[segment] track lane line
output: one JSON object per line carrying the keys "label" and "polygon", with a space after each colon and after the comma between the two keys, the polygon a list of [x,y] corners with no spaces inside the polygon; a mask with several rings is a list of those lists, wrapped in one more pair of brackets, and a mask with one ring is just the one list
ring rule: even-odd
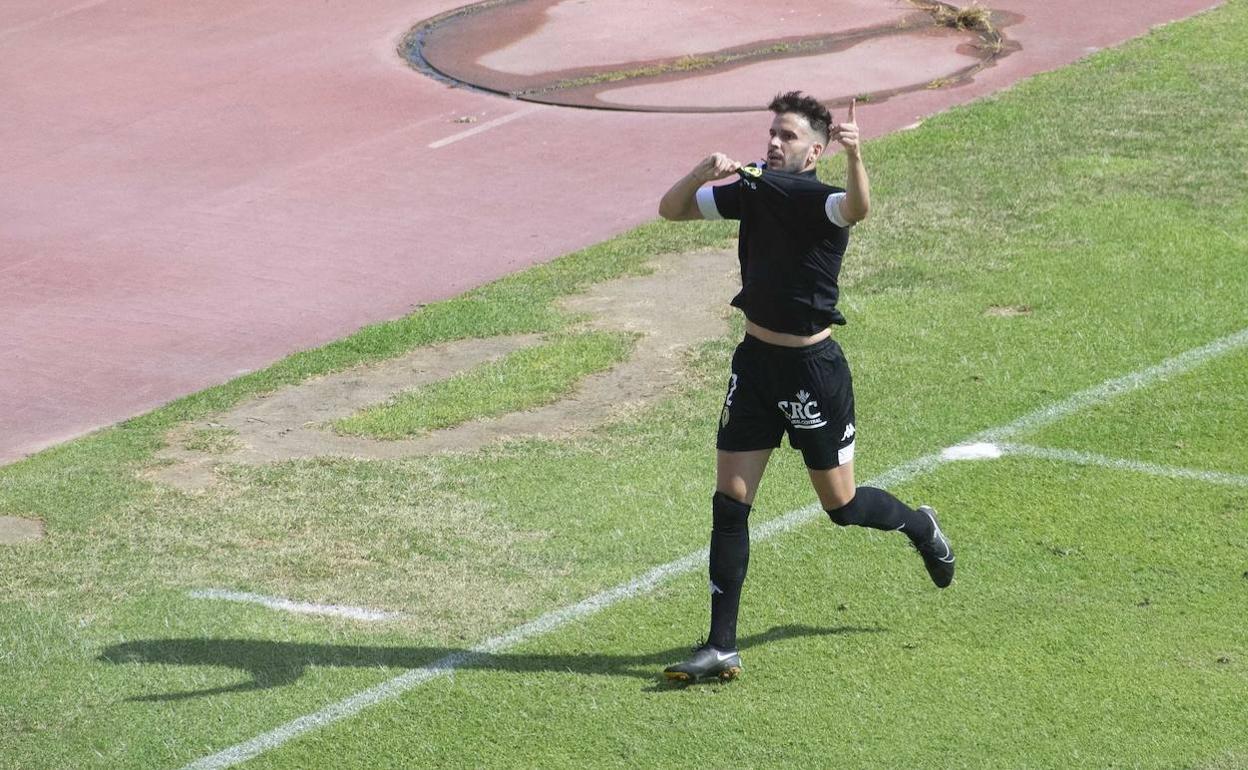
{"label": "track lane line", "polygon": [[537,111],[538,107],[531,107],[504,115],[471,128],[433,142],[427,145],[429,149],[439,149],[443,147],[513,121]]}
{"label": "track lane line", "polygon": [[108,2],[108,0],[86,0],[88,1],[52,13],[48,15],[34,19],[0,30],[0,39],[23,32],[50,22],[56,21],[79,12],[90,9]]}

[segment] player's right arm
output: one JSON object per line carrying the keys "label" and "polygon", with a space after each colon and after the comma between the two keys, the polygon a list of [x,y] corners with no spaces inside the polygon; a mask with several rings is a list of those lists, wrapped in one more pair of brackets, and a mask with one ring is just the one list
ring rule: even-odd
{"label": "player's right arm", "polygon": [[742,165],[722,153],[714,153],[703,160],[691,171],[673,185],[663,196],[659,205],[659,215],[666,219],[676,221],[694,220],[703,218],[696,199],[698,189],[707,183],[725,178],[735,173]]}

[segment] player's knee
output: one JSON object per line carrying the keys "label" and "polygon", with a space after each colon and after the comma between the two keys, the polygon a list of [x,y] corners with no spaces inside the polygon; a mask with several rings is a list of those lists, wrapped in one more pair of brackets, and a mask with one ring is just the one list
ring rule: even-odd
{"label": "player's knee", "polygon": [[746,529],[751,506],[735,499],[722,492],[716,492],[712,498],[713,531],[725,534],[735,534]]}
{"label": "player's knee", "polygon": [[832,522],[840,526],[860,525],[863,520],[863,513],[858,504],[858,497],[856,496],[847,503],[837,508],[825,509]]}

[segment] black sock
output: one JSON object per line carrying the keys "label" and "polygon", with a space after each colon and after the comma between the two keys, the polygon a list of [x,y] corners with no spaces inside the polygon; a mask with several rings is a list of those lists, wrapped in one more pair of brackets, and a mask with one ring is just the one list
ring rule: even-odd
{"label": "black sock", "polygon": [[748,566],[749,550],[748,517],[751,507],[717,491],[712,499],[713,523],[710,546],[709,569],[711,597],[711,626],[708,642],[717,648],[728,650],[736,648],[736,629],[740,597]]}
{"label": "black sock", "polygon": [[927,542],[934,534],[933,524],[927,515],[912,509],[884,490],[865,486],[857,488],[855,496],[846,506],[826,511],[833,522],[841,526],[854,525],[889,531],[901,530],[915,543]]}

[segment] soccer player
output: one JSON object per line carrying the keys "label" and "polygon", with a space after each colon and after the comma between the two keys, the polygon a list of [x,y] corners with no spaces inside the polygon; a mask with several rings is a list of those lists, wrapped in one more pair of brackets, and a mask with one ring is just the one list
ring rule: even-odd
{"label": "soccer player", "polygon": [[[735,640],[739,603],[749,558],[748,515],[770,455],[787,431],[790,446],[801,451],[817,496],[834,524],[901,532],[916,547],[934,584],[946,588],[954,576],[954,554],[930,507],[911,508],[883,489],[854,485],[853,465],[856,431],[850,369],[829,327],[847,322],[837,307],[839,270],[852,227],[867,216],[870,203],[869,181],[861,155],[854,103],[849,108],[847,123],[832,124],[830,111],[813,98],[796,91],[780,94],[768,105],[773,115],[765,163],[745,166],[719,152],[705,158],[663,195],[659,213],[668,220],[739,219],[739,258],[743,288],[730,302],[744,313],[746,335],[735,351],[717,435],[717,466],[709,560],[711,619],[708,641],[687,660],[664,670],[669,680],[732,679],[742,670]],[[848,171],[845,189],[824,185],[816,179],[816,163],[831,140],[840,143],[847,156]],[[702,185],[736,175],[734,182],[708,188]]]}

